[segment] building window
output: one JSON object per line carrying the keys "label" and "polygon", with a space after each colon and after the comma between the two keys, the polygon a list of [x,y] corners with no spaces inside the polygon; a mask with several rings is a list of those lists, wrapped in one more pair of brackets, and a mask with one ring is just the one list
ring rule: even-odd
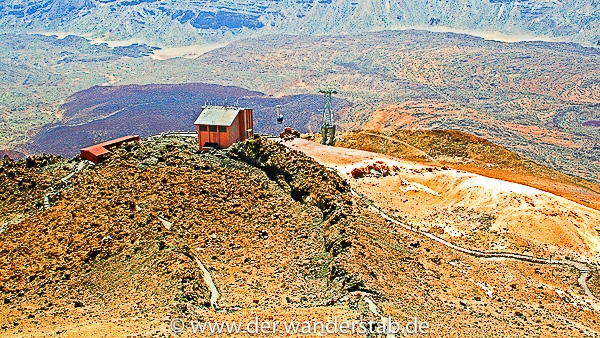
{"label": "building window", "polygon": [[218,129],[219,132],[223,133],[227,132],[227,128],[222,126],[219,126]]}
{"label": "building window", "polygon": [[215,126],[209,126],[209,131],[211,132],[215,132],[217,131],[217,127]]}
{"label": "building window", "polygon": [[202,125],[199,127],[200,131],[206,132],[207,131],[207,127],[206,125]]}

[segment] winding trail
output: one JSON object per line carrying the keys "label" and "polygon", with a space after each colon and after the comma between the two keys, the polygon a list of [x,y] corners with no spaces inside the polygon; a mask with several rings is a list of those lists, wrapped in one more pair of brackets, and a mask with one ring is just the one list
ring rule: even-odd
{"label": "winding trail", "polygon": [[[48,129],[51,130],[56,128],[69,127],[74,127],[81,126],[95,122],[101,121],[117,115],[124,111],[128,109],[146,105],[150,105],[154,103],[152,102],[150,103],[142,103],[136,104],[122,108],[107,114],[107,115],[102,116],[83,122],[76,123],[70,124],[61,124],[54,126]],[[103,106],[104,104],[95,107],[94,109]]]}
{"label": "winding trail", "polygon": [[399,143],[408,147],[414,150],[420,154],[424,156],[429,160],[441,166],[442,164],[434,158],[430,156],[430,155],[418,148],[398,139],[385,135],[375,134],[377,133],[366,132],[364,131],[360,133],[362,134],[377,137],[378,137],[398,143]]}
{"label": "winding trail", "polygon": [[560,265],[573,267],[580,271],[580,275],[577,281],[582,288],[585,294],[590,298],[597,299],[588,287],[587,282],[592,272],[590,266],[585,263],[571,260],[552,260],[514,253],[486,252],[471,249],[463,248],[433,234],[416,229],[407,224],[396,219],[388,215],[352,188],[350,188],[352,194],[364,203],[371,209],[380,215],[381,217],[410,231],[421,235],[462,253],[479,258],[488,259],[509,259],[538,264]]}
{"label": "winding trail", "polygon": [[64,177],[60,179],[60,183],[51,187],[49,192],[44,195],[44,209],[48,209],[51,207],[50,198],[53,195],[57,194],[59,190],[65,187],[69,182],[72,177],[78,172],[88,167],[95,164],[86,160],[81,160],[75,167],[71,172]]}

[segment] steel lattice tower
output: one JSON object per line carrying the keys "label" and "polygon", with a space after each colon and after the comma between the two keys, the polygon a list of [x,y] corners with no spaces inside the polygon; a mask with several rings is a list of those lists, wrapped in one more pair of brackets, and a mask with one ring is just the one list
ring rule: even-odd
{"label": "steel lattice tower", "polygon": [[321,128],[322,140],[321,144],[332,146],[335,142],[335,134],[336,130],[334,114],[332,107],[332,95],[337,93],[336,89],[331,85],[325,85],[318,91],[324,94],[324,102],[323,119],[323,123]]}

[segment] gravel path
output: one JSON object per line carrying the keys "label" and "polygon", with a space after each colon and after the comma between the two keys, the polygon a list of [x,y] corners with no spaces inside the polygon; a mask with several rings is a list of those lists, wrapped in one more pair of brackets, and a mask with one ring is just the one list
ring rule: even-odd
{"label": "gravel path", "polygon": [[489,259],[509,259],[538,264],[563,265],[573,267],[580,271],[578,282],[588,297],[597,299],[587,285],[587,281],[591,275],[591,269],[586,263],[570,260],[550,260],[521,254],[511,253],[507,253],[485,252],[461,247],[432,234],[414,228],[409,225],[394,218],[388,215],[372,203],[351,188],[351,193],[377,213],[383,218],[412,232],[417,233],[459,252],[480,258]]}

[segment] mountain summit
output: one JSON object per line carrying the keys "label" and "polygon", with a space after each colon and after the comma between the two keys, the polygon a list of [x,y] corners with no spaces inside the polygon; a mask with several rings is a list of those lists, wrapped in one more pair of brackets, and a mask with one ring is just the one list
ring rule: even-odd
{"label": "mountain summit", "polygon": [[[570,337],[591,336],[598,332],[598,275],[595,266],[598,245],[589,241],[574,242],[577,232],[599,227],[579,217],[598,217],[599,212],[550,195],[530,194],[532,190],[444,167],[416,164],[374,153],[322,145],[299,139],[280,143],[261,137],[234,145],[228,150],[198,154],[195,138],[157,137],[115,148],[107,160],[95,166],[86,166],[61,180],[72,168],[80,168],[79,158],[35,157],[15,162],[7,158],[0,161],[0,216],[9,221],[0,227],[0,335],[27,337],[50,334],[65,337],[173,336],[172,320],[235,321],[247,322],[258,317],[282,321],[338,320],[360,322],[390,317],[399,322],[417,319],[429,323],[433,334],[450,332],[449,336],[482,337],[493,330],[501,335]],[[540,233],[541,223],[528,230],[505,218],[504,209],[488,210],[488,202],[501,203],[524,217],[540,215],[545,222],[564,220],[551,242]],[[415,222],[407,208],[435,213],[448,222],[443,226],[430,217]],[[426,185],[442,195],[427,210],[422,201],[434,199]],[[451,202],[451,196],[458,191],[467,202]],[[383,194],[387,187],[404,182],[400,189]],[[364,177],[346,175],[348,169],[365,173]],[[476,177],[492,186],[468,183]],[[378,166],[386,162],[393,165],[388,169]],[[536,206],[522,209],[525,202]]]}

